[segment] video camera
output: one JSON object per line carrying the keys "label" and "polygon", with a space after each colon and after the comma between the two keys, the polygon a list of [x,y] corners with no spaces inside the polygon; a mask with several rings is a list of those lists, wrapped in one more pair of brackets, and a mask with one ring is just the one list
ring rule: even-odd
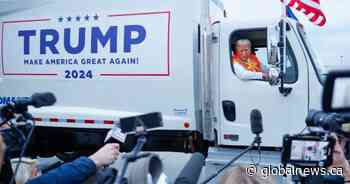
{"label": "video camera", "polygon": [[310,110],[306,118],[307,132],[294,135],[285,135],[283,139],[283,146],[281,162],[285,165],[290,164],[299,167],[323,167],[325,168],[331,165],[333,160],[333,152],[336,142],[335,137],[330,134],[335,132],[335,134],[350,138],[350,133],[343,130],[343,126],[350,123],[350,71],[333,71],[328,74],[325,83],[322,99],[322,111]]}

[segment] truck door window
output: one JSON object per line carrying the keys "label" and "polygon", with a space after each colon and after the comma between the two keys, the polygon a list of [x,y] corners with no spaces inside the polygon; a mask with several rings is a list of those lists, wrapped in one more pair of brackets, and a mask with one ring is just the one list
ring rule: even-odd
{"label": "truck door window", "polygon": [[[232,33],[230,37],[230,54],[232,70],[235,75],[242,80],[259,80],[266,81],[266,76],[268,72],[270,67],[277,67],[268,64],[267,53],[267,28],[256,28],[258,29],[239,30]],[[297,82],[298,74],[296,58],[288,40],[287,41],[287,58],[285,64],[285,83],[293,83]]]}

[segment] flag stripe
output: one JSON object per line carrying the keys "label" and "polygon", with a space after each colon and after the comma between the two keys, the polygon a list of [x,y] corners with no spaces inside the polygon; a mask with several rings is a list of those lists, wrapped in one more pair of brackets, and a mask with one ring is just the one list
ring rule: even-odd
{"label": "flag stripe", "polygon": [[288,5],[288,6],[292,7],[295,6],[296,2],[296,0],[292,0],[287,3]]}
{"label": "flag stripe", "polygon": [[319,0],[289,0],[288,2],[288,6],[293,8],[299,11],[305,15],[310,21],[317,25],[322,26],[326,23],[326,18],[320,7],[320,3]]}
{"label": "flag stripe", "polygon": [[300,12],[301,12],[305,14],[309,13],[308,12],[306,9],[302,8],[301,7]]}
{"label": "flag stripe", "polygon": [[324,20],[323,17],[317,17],[317,19],[314,23],[318,25]]}
{"label": "flag stripe", "polygon": [[310,13],[307,15],[308,19],[312,20],[311,19],[316,15],[314,13]]}
{"label": "flag stripe", "polygon": [[300,6],[296,3],[293,4],[295,5],[291,6],[296,9]]}
{"label": "flag stripe", "polygon": [[320,9],[320,4],[317,3],[313,1],[309,0],[303,0],[302,4],[303,3],[306,4],[314,8],[316,8]]}

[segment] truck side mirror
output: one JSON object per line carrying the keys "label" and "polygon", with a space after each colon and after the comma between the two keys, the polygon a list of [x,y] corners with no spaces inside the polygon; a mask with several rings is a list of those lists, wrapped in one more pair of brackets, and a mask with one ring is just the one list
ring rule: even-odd
{"label": "truck side mirror", "polygon": [[277,66],[279,62],[278,57],[279,59],[279,49],[278,45],[279,37],[279,27],[277,26],[270,26],[272,27],[268,27],[267,36],[267,51],[268,57],[267,55],[268,60],[268,64],[271,65]]}
{"label": "truck side mirror", "polygon": [[270,49],[268,53],[268,64],[273,65],[275,65],[276,66],[278,62],[278,47],[274,45],[272,45],[271,44]]}

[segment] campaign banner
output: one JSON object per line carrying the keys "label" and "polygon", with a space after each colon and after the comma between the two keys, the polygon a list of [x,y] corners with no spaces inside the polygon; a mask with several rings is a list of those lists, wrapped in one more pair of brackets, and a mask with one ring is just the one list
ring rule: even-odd
{"label": "campaign banner", "polygon": [[67,79],[92,79],[108,77],[127,76],[170,76],[169,46],[170,22],[170,11],[162,12],[149,12],[103,15],[104,14],[82,15],[64,15],[56,17],[50,17],[38,19],[14,20],[7,20],[2,22],[1,58],[3,75],[19,76],[51,77],[55,77]]}

